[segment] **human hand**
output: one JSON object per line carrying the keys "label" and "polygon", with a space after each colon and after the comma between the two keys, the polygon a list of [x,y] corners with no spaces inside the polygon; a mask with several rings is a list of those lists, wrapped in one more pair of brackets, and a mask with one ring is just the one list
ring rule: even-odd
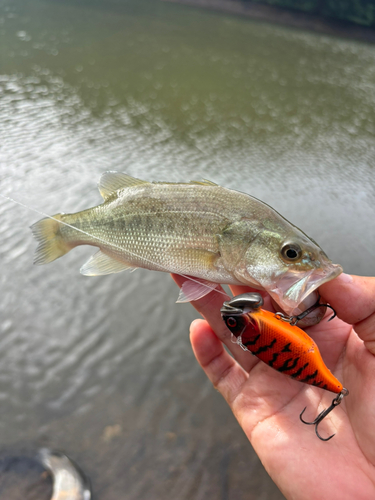
{"label": "human hand", "polygon": [[[325,443],[318,439],[312,427],[304,425],[299,420],[300,412],[307,406],[304,419],[311,421],[324,409],[328,407],[335,395],[326,391],[298,382],[274,370],[232,342],[230,332],[221,318],[220,309],[225,299],[222,294],[213,292],[192,304],[205,319],[193,321],[190,331],[191,341],[195,356],[216,389],[223,395],[270,476],[288,499],[309,500],[335,499],[346,500],[369,500],[375,497],[375,278],[341,275],[336,279],[321,286],[319,290],[323,300],[334,306],[338,317],[328,323],[326,319],[305,331],[317,342],[326,365],[350,392],[349,396],[319,424],[319,431],[322,437],[337,434],[331,441]],[[254,290],[247,287],[231,286],[234,295]],[[266,293],[262,293],[265,301],[264,309],[273,310],[270,298]],[[180,276],[172,275],[179,287],[186,280]],[[224,348],[224,343],[232,357]]]}

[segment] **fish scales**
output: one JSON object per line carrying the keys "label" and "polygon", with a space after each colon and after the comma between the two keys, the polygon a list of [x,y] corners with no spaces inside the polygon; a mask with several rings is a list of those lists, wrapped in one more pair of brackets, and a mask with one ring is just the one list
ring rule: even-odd
{"label": "fish scales", "polygon": [[[83,275],[102,275],[138,267],[186,275],[215,284],[219,283],[249,285],[268,291],[285,312],[289,313],[321,284],[337,276],[342,270],[340,266],[333,264],[318,245],[269,206],[246,194],[219,186],[208,181],[184,183],[152,183],[133,178],[123,173],[106,172],[101,179],[98,187],[104,199],[102,204],[75,214],[58,214],[51,220],[45,219],[31,226],[34,234],[39,243],[35,260],[37,264],[47,263],[63,255],[77,245],[90,245],[98,247],[99,251],[80,269]],[[190,289],[188,301],[199,298],[216,286],[206,288],[196,282],[196,289]]]}
{"label": "fish scales", "polygon": [[[94,244],[96,238],[109,242],[101,246],[114,256],[123,260],[135,267],[144,267],[157,270],[166,269],[172,272],[199,273],[198,277],[208,279],[213,278],[226,279],[233,283],[242,283],[223,270],[223,275],[217,276],[219,267],[210,266],[210,258],[214,260],[220,258],[220,250],[217,235],[223,232],[230,222],[230,215],[226,215],[222,207],[228,200],[223,196],[218,200],[211,195],[211,199],[201,192],[197,192],[197,186],[177,186],[177,190],[171,191],[171,185],[150,185],[137,190],[124,190],[120,197],[94,208],[72,215],[64,215],[64,221],[91,235],[81,234],[78,242],[76,232],[71,227],[61,226],[61,235],[64,240],[72,244]],[[203,253],[211,253],[206,260],[202,261]]]}

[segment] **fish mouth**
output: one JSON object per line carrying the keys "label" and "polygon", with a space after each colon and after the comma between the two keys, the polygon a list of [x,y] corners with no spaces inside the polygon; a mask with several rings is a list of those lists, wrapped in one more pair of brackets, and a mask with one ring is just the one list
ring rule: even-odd
{"label": "fish mouth", "polygon": [[334,264],[330,262],[322,268],[312,270],[304,274],[301,279],[301,273],[288,273],[278,281],[272,289],[267,291],[271,296],[282,308],[285,313],[293,316],[293,312],[298,306],[304,300],[321,285],[339,276],[343,271],[342,267],[338,264]]}

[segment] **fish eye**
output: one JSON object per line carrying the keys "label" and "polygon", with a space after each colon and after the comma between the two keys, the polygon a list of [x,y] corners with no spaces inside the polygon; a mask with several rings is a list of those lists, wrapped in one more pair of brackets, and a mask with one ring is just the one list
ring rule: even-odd
{"label": "fish eye", "polygon": [[286,260],[292,262],[296,261],[300,259],[302,255],[302,251],[301,247],[297,244],[287,244],[282,247],[281,252],[282,257]]}
{"label": "fish eye", "polygon": [[235,328],[237,325],[237,321],[234,317],[230,317],[228,318],[227,318],[226,322],[228,327],[231,328]]}

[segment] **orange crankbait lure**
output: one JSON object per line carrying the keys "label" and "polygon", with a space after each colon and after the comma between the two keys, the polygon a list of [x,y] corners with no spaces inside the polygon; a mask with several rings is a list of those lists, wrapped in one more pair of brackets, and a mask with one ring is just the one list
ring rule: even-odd
{"label": "orange crankbait lure", "polygon": [[[247,293],[235,297],[231,300],[224,303],[221,311],[222,317],[227,326],[236,338],[238,343],[244,350],[248,350],[271,367],[301,382],[319,387],[337,394],[330,407],[322,412],[313,422],[305,422],[302,418],[303,411],[300,416],[302,422],[308,424],[314,424],[317,436],[324,441],[331,439],[333,435],[328,438],[323,438],[319,435],[317,427],[324,417],[337,406],[348,393],[341,383],[330,371],[326,366],[322,358],[317,345],[306,333],[295,325],[302,317],[306,316],[307,311],[298,317],[287,317],[280,313],[275,314],[262,309],[263,299],[259,293]],[[316,307],[322,307],[319,303],[309,309],[309,313]]]}

